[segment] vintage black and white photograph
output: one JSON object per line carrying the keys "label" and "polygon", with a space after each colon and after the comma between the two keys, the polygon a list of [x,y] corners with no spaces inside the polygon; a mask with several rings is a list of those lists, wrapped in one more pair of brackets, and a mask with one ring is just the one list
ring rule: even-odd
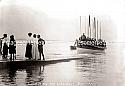
{"label": "vintage black and white photograph", "polygon": [[125,86],[125,0],[0,0],[0,86]]}

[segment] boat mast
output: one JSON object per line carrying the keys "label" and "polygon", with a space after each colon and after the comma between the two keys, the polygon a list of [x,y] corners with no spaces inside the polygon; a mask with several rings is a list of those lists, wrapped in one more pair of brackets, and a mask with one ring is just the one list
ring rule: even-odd
{"label": "boat mast", "polygon": [[81,15],[80,18],[80,36],[82,34],[81,25]]}
{"label": "boat mast", "polygon": [[91,28],[91,18],[90,21],[90,39],[91,37],[91,31],[92,33]]}
{"label": "boat mast", "polygon": [[98,39],[98,19],[97,21],[97,41]]}
{"label": "boat mast", "polygon": [[100,24],[100,40],[101,38],[101,34],[102,36],[101,31],[101,21]]}
{"label": "boat mast", "polygon": [[88,37],[91,37],[91,33],[90,28],[91,28],[90,21],[90,14],[89,16],[89,22],[88,33]]}
{"label": "boat mast", "polygon": [[86,29],[86,16],[85,19],[85,35],[87,35],[86,32],[87,34]]}
{"label": "boat mast", "polygon": [[94,37],[96,40],[96,20],[94,16]]}

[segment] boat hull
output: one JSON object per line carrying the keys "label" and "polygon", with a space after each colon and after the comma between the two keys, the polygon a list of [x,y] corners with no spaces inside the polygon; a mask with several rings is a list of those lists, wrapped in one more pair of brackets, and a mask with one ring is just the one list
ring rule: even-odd
{"label": "boat hull", "polygon": [[77,47],[77,53],[80,54],[89,54],[100,53],[104,53],[105,51],[105,49],[95,49],[85,48],[81,48]]}

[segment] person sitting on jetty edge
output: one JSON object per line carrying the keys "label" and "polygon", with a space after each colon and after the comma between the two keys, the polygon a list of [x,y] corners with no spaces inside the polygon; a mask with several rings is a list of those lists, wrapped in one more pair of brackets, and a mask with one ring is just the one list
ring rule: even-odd
{"label": "person sitting on jetty edge", "polygon": [[12,60],[16,59],[16,54],[15,56],[16,52],[16,42],[14,38],[14,35],[11,35],[10,38],[9,48],[10,60]]}
{"label": "person sitting on jetty edge", "polygon": [[2,51],[3,57],[2,55],[3,59],[7,59],[8,53],[8,47],[7,38],[7,34],[3,34],[3,42]]}
{"label": "person sitting on jetty edge", "polygon": [[32,33],[28,33],[29,38],[28,39],[26,47],[25,57],[29,59],[32,59],[32,37],[31,39]]}
{"label": "person sitting on jetty edge", "polygon": [[40,59],[38,60],[41,60],[41,53],[44,61],[45,60],[43,52],[43,46],[45,43],[45,39],[44,41],[41,37],[40,39],[40,35],[37,35],[38,41],[38,47]]}

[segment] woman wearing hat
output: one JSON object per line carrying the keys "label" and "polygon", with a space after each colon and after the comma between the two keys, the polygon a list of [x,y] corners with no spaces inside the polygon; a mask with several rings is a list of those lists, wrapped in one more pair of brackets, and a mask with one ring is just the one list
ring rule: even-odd
{"label": "woman wearing hat", "polygon": [[31,38],[32,34],[33,33],[28,33],[28,38],[26,48],[25,57],[29,59],[32,59],[32,36]]}
{"label": "woman wearing hat", "polygon": [[32,58],[35,60],[37,60],[39,56],[38,48],[37,41],[37,37],[36,39],[37,35],[35,34],[33,34],[33,39],[32,52]]}

